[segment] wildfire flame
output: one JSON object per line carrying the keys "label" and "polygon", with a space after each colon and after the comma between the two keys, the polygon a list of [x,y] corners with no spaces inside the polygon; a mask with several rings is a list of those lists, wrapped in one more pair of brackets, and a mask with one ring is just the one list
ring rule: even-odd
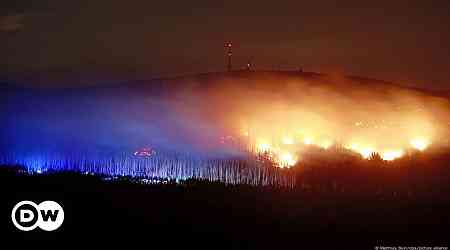
{"label": "wildfire flame", "polygon": [[[291,136],[284,136],[277,140],[271,140],[273,143],[269,143],[267,139],[258,138],[255,145],[256,153],[265,153],[270,155],[276,166],[283,168],[295,166],[299,161],[299,148],[302,146],[315,146],[327,150],[335,143],[330,139],[316,140],[318,141],[313,140],[314,136],[305,136],[302,138],[298,138]],[[368,143],[364,144],[355,142],[343,147],[361,155],[362,158],[369,159],[375,154],[379,155],[382,160],[391,161],[400,158],[405,155],[406,150],[413,149],[424,151],[430,144],[430,140],[423,137],[415,137],[410,140],[409,146],[407,146],[396,148],[376,148]]]}
{"label": "wildfire flame", "polygon": [[414,148],[421,151],[425,150],[429,145],[430,143],[429,141],[423,138],[415,138],[411,140],[410,145]]}
{"label": "wildfire flame", "polygon": [[[361,82],[357,79],[336,76],[324,77],[287,77],[277,75],[273,77],[238,78],[230,80],[226,79],[204,90],[199,87],[204,85],[195,82],[181,94],[176,96],[182,100],[188,95],[193,107],[185,111],[189,119],[197,112],[206,118],[206,124],[220,127],[219,132],[239,135],[239,146],[248,148],[251,153],[267,155],[275,164],[284,167],[291,167],[309,159],[308,152],[322,151],[342,150],[354,152],[367,160],[378,158],[387,161],[392,161],[415,151],[428,151],[431,144],[434,148],[450,145],[450,101],[418,91],[378,82]],[[196,90],[201,93],[191,96]],[[183,111],[187,105],[183,102]]]}
{"label": "wildfire flame", "polygon": [[281,166],[286,166],[290,167],[295,165],[297,161],[296,160],[293,155],[287,152],[280,155],[280,160]]}
{"label": "wildfire flame", "polygon": [[398,150],[391,150],[385,151],[381,153],[381,158],[384,160],[389,161],[402,157],[404,155],[404,151],[400,149]]}

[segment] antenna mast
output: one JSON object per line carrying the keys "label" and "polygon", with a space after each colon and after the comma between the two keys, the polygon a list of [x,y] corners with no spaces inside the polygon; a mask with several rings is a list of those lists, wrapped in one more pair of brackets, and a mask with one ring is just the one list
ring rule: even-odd
{"label": "antenna mast", "polygon": [[232,71],[232,44],[233,43],[229,42],[226,44],[227,50],[227,56],[228,62],[227,67],[227,71],[230,72]]}

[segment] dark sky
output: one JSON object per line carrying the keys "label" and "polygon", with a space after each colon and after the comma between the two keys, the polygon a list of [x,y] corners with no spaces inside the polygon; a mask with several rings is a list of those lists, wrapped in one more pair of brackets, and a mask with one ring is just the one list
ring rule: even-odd
{"label": "dark sky", "polygon": [[422,87],[450,89],[450,0],[432,0],[326,1],[322,0],[304,1],[214,1],[208,0],[194,1],[147,1],[99,0],[73,1],[51,0],[3,0],[0,4],[0,75],[10,76],[25,72],[43,72],[49,74],[132,74],[151,76],[166,76],[214,71],[220,71],[225,68],[224,41],[232,40],[234,44],[235,67],[241,67],[251,59],[256,69],[296,69],[301,65],[305,70],[351,74],[394,81]]}

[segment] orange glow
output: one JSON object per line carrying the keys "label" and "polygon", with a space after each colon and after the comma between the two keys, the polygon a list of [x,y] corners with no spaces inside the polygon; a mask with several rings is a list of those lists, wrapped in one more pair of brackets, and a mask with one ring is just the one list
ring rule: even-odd
{"label": "orange glow", "polygon": [[270,144],[266,143],[260,143],[256,145],[257,151],[261,153],[262,151],[262,153],[267,152],[271,150],[271,148]]}
{"label": "orange glow", "polygon": [[[330,139],[325,139],[314,141],[312,136],[306,136],[303,134],[296,137],[292,136],[286,136],[280,137],[279,141],[273,140],[273,144],[268,143],[265,139],[258,138],[255,147],[257,153],[269,153],[276,166],[284,168],[287,167],[291,167],[297,164],[301,151],[302,146],[315,146],[327,150],[334,142]],[[405,149],[412,148],[423,151],[429,146],[430,142],[422,137],[416,137],[415,139],[411,140],[409,145],[405,144],[403,147],[394,149],[386,147],[380,147],[376,148],[368,143],[359,143],[355,141],[344,147],[347,149],[359,154],[365,159],[370,159],[373,155],[378,154],[384,161],[391,161],[400,158],[405,155]],[[298,138],[304,138],[301,140]]]}
{"label": "orange glow", "polygon": [[282,167],[285,166],[290,167],[295,165],[296,164],[296,160],[295,160],[293,155],[287,152],[280,155],[280,159],[279,159]]}
{"label": "orange glow", "polygon": [[389,150],[381,153],[381,158],[384,160],[389,161],[402,157],[404,154],[403,150]]}
{"label": "orange glow", "polygon": [[332,144],[333,143],[329,140],[325,140],[321,142],[317,145],[320,147],[324,149],[328,149]]}
{"label": "orange glow", "polygon": [[306,137],[305,139],[304,137],[303,143],[306,145],[311,145],[313,142],[314,141],[310,138]]}
{"label": "orange glow", "polygon": [[376,152],[371,148],[364,148],[359,151],[359,152],[363,157],[363,158],[367,159],[371,157],[370,156],[374,153]]}
{"label": "orange glow", "polygon": [[421,151],[425,150],[429,145],[430,144],[429,141],[423,138],[414,138],[410,143],[413,148]]}
{"label": "orange glow", "polygon": [[[240,136],[240,144],[248,144],[248,152],[257,153],[267,152],[275,163],[288,162],[290,167],[314,157],[306,157],[308,153],[320,149],[317,154],[336,151],[340,152],[342,147],[359,155],[364,159],[370,160],[371,156],[378,155],[384,160],[389,161],[402,157],[412,150],[428,151],[431,145],[438,147],[450,145],[450,117],[450,102],[418,91],[401,88],[385,84],[361,84],[355,79],[324,77],[310,78],[298,77],[272,77],[266,77],[224,79],[203,91],[200,83],[195,82],[177,97],[182,99],[188,96],[194,107],[186,111],[190,119],[191,113],[199,112],[209,122],[223,126],[227,133]],[[201,93],[192,96],[197,90]],[[184,101],[182,107],[186,106]]]}
{"label": "orange glow", "polygon": [[294,144],[294,140],[290,137],[284,137],[282,141],[284,143],[282,144],[290,145]]}

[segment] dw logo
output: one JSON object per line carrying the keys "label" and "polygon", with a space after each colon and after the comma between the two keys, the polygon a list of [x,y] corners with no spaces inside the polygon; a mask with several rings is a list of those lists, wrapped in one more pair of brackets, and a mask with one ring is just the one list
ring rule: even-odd
{"label": "dw logo", "polygon": [[12,210],[11,217],[13,223],[19,230],[26,231],[30,231],[38,227],[46,231],[51,231],[55,230],[61,226],[64,220],[64,212],[62,207],[57,203],[53,201],[45,201],[37,205],[31,201],[22,201],[17,203]]}

